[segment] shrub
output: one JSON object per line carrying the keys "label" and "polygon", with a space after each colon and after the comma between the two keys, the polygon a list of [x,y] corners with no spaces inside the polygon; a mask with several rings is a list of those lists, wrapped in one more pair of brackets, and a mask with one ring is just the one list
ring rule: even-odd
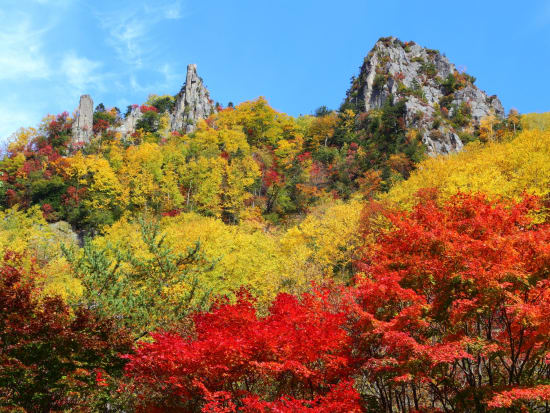
{"label": "shrub", "polygon": [[144,111],[142,111],[143,115],[136,123],[136,130],[142,129],[148,133],[153,133],[157,131],[159,127],[160,121],[160,116],[157,111],[155,107],[149,107],[153,109],[147,109]]}

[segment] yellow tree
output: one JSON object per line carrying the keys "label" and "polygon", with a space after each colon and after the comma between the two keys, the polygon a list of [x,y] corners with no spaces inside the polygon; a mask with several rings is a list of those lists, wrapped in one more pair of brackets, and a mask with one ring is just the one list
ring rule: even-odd
{"label": "yellow tree", "polygon": [[290,228],[281,239],[281,244],[286,254],[290,256],[296,256],[296,261],[306,262],[316,267],[318,271],[329,276],[336,275],[346,278],[351,275],[351,265],[356,257],[355,255],[361,242],[361,235],[358,229],[363,203],[357,200],[346,203],[339,202],[322,205],[314,209],[300,224]]}
{"label": "yellow tree", "polygon": [[184,168],[184,186],[186,190],[186,208],[209,215],[220,216],[222,211],[221,202],[221,189],[225,166],[225,160],[221,158],[212,158],[200,157],[187,163]]}
{"label": "yellow tree", "polygon": [[237,222],[241,219],[244,212],[247,208],[247,203],[253,196],[250,189],[260,175],[259,168],[256,162],[250,156],[246,157],[233,159],[230,163],[226,161],[225,170],[225,175],[222,201],[222,205],[226,218],[233,222]]}
{"label": "yellow tree", "polygon": [[334,112],[332,112],[324,116],[314,117],[307,131],[306,138],[307,150],[314,150],[321,146],[327,146],[328,142],[333,136],[339,120],[338,115]]}
{"label": "yellow tree", "polygon": [[43,279],[38,280],[43,285],[45,294],[53,292],[64,297],[77,296],[81,293],[81,287],[78,281],[73,277],[61,251],[61,245],[76,245],[77,239],[76,235],[65,221],[54,224],[48,224],[45,220],[39,206],[34,206],[24,211],[16,206],[0,212],[0,256],[4,256],[8,250],[19,254],[25,260],[25,266],[36,265],[44,275]]}
{"label": "yellow tree", "polygon": [[80,201],[79,200],[81,209],[86,215],[85,221],[94,227],[101,226],[105,224],[109,224],[118,217],[127,205],[127,201],[122,184],[106,159],[98,155],[90,155],[86,156],[79,152],[70,158],[61,159],[55,164],[62,175],[71,183],[75,193],[80,193],[80,189],[84,189],[84,195]]}
{"label": "yellow tree", "polygon": [[251,154],[251,149],[243,131],[236,127],[215,129],[208,126],[205,122],[201,122],[196,132],[185,143],[187,153],[190,160],[183,168],[181,173],[185,176],[183,185],[186,189],[186,201],[188,209],[219,216],[223,213],[225,219],[237,222],[247,206],[247,202],[252,196],[250,189],[259,177],[259,168]]}
{"label": "yellow tree", "polygon": [[546,130],[550,129],[550,112],[543,113],[533,113],[525,114],[521,115],[521,126],[525,129],[533,129]]}
{"label": "yellow tree", "polygon": [[270,107],[266,99],[262,97],[258,99],[240,104],[233,110],[228,109],[218,113],[215,117],[215,123],[218,128],[233,129],[237,127],[241,128],[247,136],[250,146],[271,145],[275,145],[280,139],[287,138],[291,138],[299,130],[294,120],[286,114],[278,112]]}
{"label": "yellow tree", "polygon": [[447,199],[458,192],[482,192],[492,197],[498,196],[517,200],[525,192],[546,198],[550,193],[550,131],[526,130],[518,134],[516,138],[509,141],[487,143],[489,144],[473,143],[466,146],[464,150],[457,154],[426,159],[412,172],[408,180],[396,184],[384,198],[408,208],[416,202],[414,194],[423,188],[437,188],[442,199]]}
{"label": "yellow tree", "polygon": [[[155,143],[146,142],[140,145],[131,147],[126,150],[119,172],[131,209],[140,210],[149,208],[159,212],[167,206],[174,207],[180,206],[184,200],[179,190],[178,184],[179,178],[176,173],[175,165],[166,164],[164,157],[170,151],[164,151],[162,147]],[[170,159],[175,159],[170,154]]]}
{"label": "yellow tree", "polygon": [[[258,305],[266,309],[278,292],[299,293],[310,289],[312,281],[320,281],[322,274],[300,253],[289,254],[287,247],[281,244],[279,235],[271,233],[265,227],[254,222],[244,221],[237,225],[228,225],[218,218],[204,216],[194,213],[182,213],[174,217],[164,217],[161,222],[162,234],[165,238],[166,245],[178,253],[184,253],[198,241],[200,245],[200,251],[204,253],[208,261],[216,262],[213,267],[198,274],[198,294],[209,291],[212,298],[220,296],[232,297],[242,287],[248,288],[254,296],[258,298]],[[129,251],[145,259],[150,258],[139,235],[140,228],[136,222],[122,219],[107,230],[104,236],[96,238],[94,242],[98,247],[112,245],[112,250]],[[176,303],[178,295],[185,293],[187,286],[183,284],[172,291]]]}
{"label": "yellow tree", "polygon": [[495,140],[495,129],[494,131],[495,126],[498,121],[497,117],[492,113],[481,119],[479,127],[479,136],[481,141],[486,142]]}
{"label": "yellow tree", "polygon": [[22,152],[32,140],[33,138],[37,136],[38,131],[34,128],[21,128],[17,130],[12,139],[12,140],[8,146],[8,152],[13,155]]}

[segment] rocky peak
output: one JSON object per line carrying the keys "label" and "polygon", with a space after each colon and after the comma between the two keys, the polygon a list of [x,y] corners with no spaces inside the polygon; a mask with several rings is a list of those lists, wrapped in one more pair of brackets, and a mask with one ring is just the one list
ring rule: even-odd
{"label": "rocky peak", "polygon": [[81,95],[79,105],[75,115],[72,128],[72,144],[83,144],[89,142],[89,141],[93,134],[93,101],[90,95]]}
{"label": "rocky peak", "polygon": [[438,51],[422,47],[413,42],[405,43],[393,37],[379,39],[365,59],[358,77],[353,80],[351,88],[347,92],[346,102],[354,105],[365,111],[380,109],[390,98],[394,102],[405,100],[407,128],[417,129],[429,155],[459,151],[463,146],[460,135],[472,135],[481,119],[489,114],[504,117],[504,108],[496,96],[489,96],[474,85],[475,78],[458,70],[447,58]]}
{"label": "rocky peak", "polygon": [[[197,68],[195,64],[190,64],[187,68],[186,82],[176,96],[174,108],[169,112],[170,118],[170,130],[187,133],[194,131],[199,120],[204,119],[216,112],[215,103],[210,99],[209,92],[204,85],[203,80],[197,75]],[[93,101],[89,95],[82,95],[72,128],[73,144],[81,145],[89,142],[93,135]],[[110,129],[124,137],[128,136],[135,132],[138,122],[144,115],[140,106],[134,104],[127,115]]]}
{"label": "rocky peak", "polygon": [[210,98],[209,93],[202,80],[197,73],[197,68],[195,64],[190,64],[187,68],[187,72],[186,81],[181,90],[176,97],[175,107],[171,117],[171,131],[177,131],[182,130],[187,133],[195,130],[198,120],[206,118],[216,111],[214,103]]}

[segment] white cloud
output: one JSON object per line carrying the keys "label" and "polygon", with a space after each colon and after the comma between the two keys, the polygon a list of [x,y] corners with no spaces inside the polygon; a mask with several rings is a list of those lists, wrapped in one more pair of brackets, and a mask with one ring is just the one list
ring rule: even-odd
{"label": "white cloud", "polygon": [[78,0],[32,0],[29,4],[22,6],[20,1],[6,0],[6,4],[0,10],[0,20],[3,24],[0,33],[0,80],[6,80],[23,81],[37,79],[48,79],[56,73],[51,61],[51,53],[46,53],[45,49],[48,45],[44,42],[49,32],[56,28],[61,18],[61,11]]}
{"label": "white cloud", "polygon": [[76,0],[32,0],[35,2],[41,5],[46,5],[50,7],[65,7],[70,5],[76,2]]}
{"label": "white cloud", "polygon": [[154,7],[149,6],[146,2],[139,4],[133,3],[129,6],[105,13],[100,12],[96,14],[102,28],[108,32],[109,36],[108,42],[113,47],[121,61],[136,68],[142,67],[147,55],[154,51],[156,46],[150,43],[147,38],[154,27],[156,25],[164,20],[174,20],[182,18],[182,0],[169,2],[156,2]]}
{"label": "white cloud", "polygon": [[[21,126],[35,126],[46,113],[73,109],[78,104],[78,96],[84,92],[105,97],[105,92],[119,91],[118,107],[125,108],[130,98],[126,97],[129,91],[140,94],[156,93],[177,88],[183,78],[173,66],[159,60],[162,53],[155,35],[161,24],[183,18],[183,0],[147,2],[143,0],[131,0],[122,5],[119,1],[108,4],[108,11],[93,11],[116,57],[126,65],[107,64],[108,60],[98,60],[79,48],[66,50],[62,44],[52,43],[64,30],[63,22],[67,12],[76,3],[83,4],[78,0],[30,0],[24,7],[16,0],[0,0],[0,20],[3,24],[0,33],[0,143],[4,141]],[[11,7],[4,7],[4,1]]]}
{"label": "white cloud", "polygon": [[33,25],[30,19],[26,16],[17,14],[8,19],[7,12],[0,12],[0,18],[4,23],[0,36],[0,68],[0,79],[5,80],[36,79],[42,79],[47,78],[50,74],[50,68],[45,55],[42,49],[42,38],[45,32],[49,30],[49,27],[37,30],[33,29]]}
{"label": "white cloud", "polygon": [[75,52],[68,52],[63,58],[61,64],[61,72],[70,86],[75,90],[75,92],[81,93],[91,86],[102,89],[103,85],[103,76],[95,72],[103,65],[99,62],[93,61],[85,57],[78,57]]}
{"label": "white cloud", "polygon": [[171,64],[165,63],[155,70],[163,77],[158,80],[153,82],[142,83],[140,81],[135,73],[131,73],[128,78],[128,82],[130,87],[134,92],[151,94],[149,93],[159,93],[159,91],[172,90],[181,86],[182,80],[185,78],[183,74],[176,72]]}
{"label": "white cloud", "polygon": [[172,85],[174,82],[178,82],[182,80],[183,76],[181,73],[175,72],[173,66],[170,64],[166,63],[161,66],[160,67],[158,71],[162,74],[164,78],[161,87],[164,86],[168,87]]}
{"label": "white cloud", "polygon": [[161,8],[161,11],[166,19],[179,19],[182,17],[181,2],[174,2],[176,3],[164,5],[164,8]]}
{"label": "white cloud", "polygon": [[110,33],[112,37],[111,43],[117,52],[120,58],[126,63],[140,67],[142,64],[143,47],[141,43],[141,39],[146,33],[146,27],[144,23],[132,18],[111,29]]}

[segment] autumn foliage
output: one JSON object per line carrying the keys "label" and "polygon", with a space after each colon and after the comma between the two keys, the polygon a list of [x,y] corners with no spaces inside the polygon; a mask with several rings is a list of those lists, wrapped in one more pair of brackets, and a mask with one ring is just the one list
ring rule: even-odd
{"label": "autumn foliage", "polygon": [[145,401],[141,408],[147,411],[152,409],[182,411],[227,412],[301,411],[346,412],[360,411],[357,394],[349,378],[350,368],[350,338],[341,327],[346,316],[332,304],[328,293],[316,295],[304,295],[301,300],[286,294],[279,295],[265,318],[258,317],[250,295],[241,294],[236,304],[221,304],[210,313],[198,314],[193,317],[195,328],[187,337],[169,333],[157,333],[152,335],[154,342],[141,344],[134,355],[129,355],[125,373],[132,377],[137,392]]}
{"label": "autumn foliage", "polygon": [[443,205],[437,205],[433,192],[427,191],[412,212],[385,212],[385,218],[392,229],[378,231],[376,244],[365,252],[357,266],[360,271],[354,287],[304,296],[301,300],[287,295],[278,296],[266,317],[259,319],[249,298],[242,296],[236,304],[221,304],[212,313],[194,315],[195,330],[184,336],[167,333],[153,334],[154,342],[140,345],[135,355],[130,355],[126,371],[145,401],[143,408],[173,408],[208,411],[354,411],[362,408],[370,411],[399,412],[428,411],[483,412],[490,408],[535,404],[547,400],[548,359],[550,330],[548,274],[550,267],[550,230],[547,224],[534,224],[533,217],[540,207],[537,199],[526,196],[521,202],[491,201],[484,196],[459,194]]}
{"label": "autumn foliage", "polygon": [[[382,412],[386,413],[487,412],[550,412],[550,226],[548,210],[550,191],[550,135],[543,116],[521,117],[512,111],[506,120],[488,116],[471,133],[470,142],[460,153],[426,159],[420,131],[405,128],[405,103],[388,101],[378,110],[358,112],[363,105],[344,105],[338,112],[322,107],[313,115],[292,117],[272,109],[264,98],[221,109],[188,130],[170,131],[170,113],[175,97],[151,95],[144,105],[129,105],[127,115],[140,116],[131,135],[119,131],[124,120],[118,109],[97,105],[90,142],[72,141],[73,121],[68,113],[46,117],[39,127],[19,130],[0,161],[0,337],[0,411],[227,412]],[[439,116],[460,124],[472,109],[465,104],[459,108],[441,106]],[[442,82],[445,88],[462,87],[467,78],[457,75]]]}
{"label": "autumn foliage", "polygon": [[547,224],[534,224],[532,217],[540,206],[535,198],[525,196],[521,202],[490,201],[483,195],[457,195],[441,207],[430,197],[428,191],[411,213],[399,212],[386,214],[394,229],[380,236],[374,249],[367,251],[358,266],[363,273],[357,279],[358,318],[352,335],[360,355],[361,377],[369,383],[365,395],[376,399],[382,411],[390,411],[396,405],[401,412],[413,409],[452,411],[484,411],[489,401],[491,406],[509,406],[515,400],[529,399],[529,388],[534,385],[531,399],[541,400],[539,383],[545,383],[550,372],[547,364],[550,341],[549,285],[550,255],[550,229]]}
{"label": "autumn foliage", "polygon": [[88,309],[79,308],[74,311],[58,296],[41,297],[39,285],[40,275],[33,270],[25,271],[21,268],[21,256],[8,252],[1,262],[0,273],[0,408],[5,407],[9,411],[18,407],[30,411],[56,411],[79,407],[93,399],[94,393],[100,392],[106,385],[105,376],[120,374],[123,363],[117,354],[130,350],[132,342],[126,332],[117,328],[115,320],[101,319]]}

